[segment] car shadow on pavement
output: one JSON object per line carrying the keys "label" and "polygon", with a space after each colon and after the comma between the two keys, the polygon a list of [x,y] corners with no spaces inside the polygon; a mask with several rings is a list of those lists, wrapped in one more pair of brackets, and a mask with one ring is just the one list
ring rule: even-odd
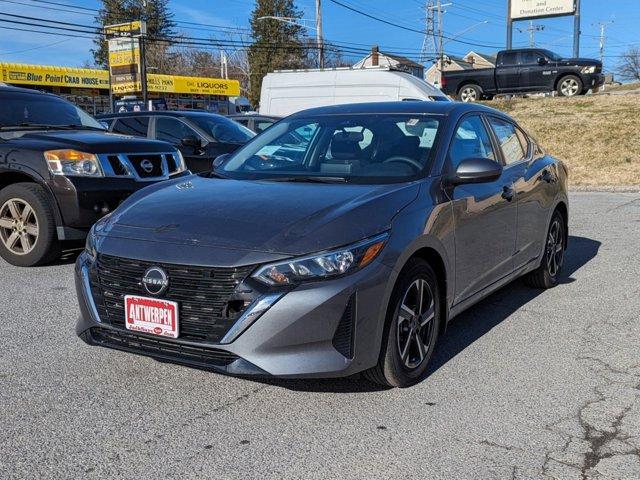
{"label": "car shadow on pavement", "polygon": [[[530,301],[546,291],[526,286],[522,280],[517,280],[492,294],[451,321],[445,333],[440,339],[429,368],[427,378],[468,347]],[[387,390],[388,388],[369,382],[360,375],[338,379],[284,380],[277,379],[257,380],[263,383],[295,391],[343,393],[373,392]],[[568,249],[558,288],[562,288],[562,285],[576,281],[573,274],[597,255],[601,242],[586,237],[570,236]]]}

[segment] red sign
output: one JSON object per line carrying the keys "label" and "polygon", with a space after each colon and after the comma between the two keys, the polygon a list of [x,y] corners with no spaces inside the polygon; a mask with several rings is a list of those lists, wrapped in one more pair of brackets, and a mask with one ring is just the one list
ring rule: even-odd
{"label": "red sign", "polygon": [[144,333],[148,333],[173,338],[178,338],[178,304],[174,302],[152,298],[128,295],[125,298],[125,324],[127,329]]}

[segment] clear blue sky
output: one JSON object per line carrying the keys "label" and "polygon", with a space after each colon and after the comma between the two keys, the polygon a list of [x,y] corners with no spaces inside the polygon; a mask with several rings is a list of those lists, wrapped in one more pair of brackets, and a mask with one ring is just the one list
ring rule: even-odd
{"label": "clear blue sky", "polygon": [[[618,56],[632,45],[640,46],[640,0],[582,0],[582,23],[581,56],[598,57],[599,22],[614,22],[606,27],[605,67],[611,69],[619,62]],[[505,17],[507,0],[442,0],[448,4],[444,18],[444,32],[452,38],[464,31],[458,40],[487,45],[476,47],[449,41],[444,47],[448,54],[460,55],[470,50],[492,53],[505,43]],[[327,0],[323,0],[324,29],[326,40],[348,43],[354,48],[368,49],[374,43],[417,60],[422,44],[422,34],[380,23],[348,10]],[[29,30],[46,30],[40,27],[0,22],[0,61],[77,66],[90,59],[91,40],[7,29],[7,27]],[[216,25],[214,29],[185,24],[179,24],[179,30],[187,36],[225,38],[225,30],[216,26],[247,28],[249,16],[254,0],[172,0],[170,4],[177,21]],[[0,0],[0,12],[66,22],[91,25],[94,20],[89,10],[74,9],[60,4],[81,6],[86,9],[98,8],[100,4],[97,0],[56,0],[52,3],[39,3],[32,0]],[[426,2],[418,0],[339,0],[352,7],[416,30],[424,30],[424,12],[420,7]],[[567,56],[571,55],[573,18],[569,17],[535,21],[546,28],[536,33],[536,44]],[[315,0],[297,0],[297,4],[305,13],[305,18],[313,20]],[[528,34],[514,31],[514,46],[528,45]],[[30,22],[24,19],[0,15],[0,19]],[[516,27],[527,28],[528,22],[519,22]],[[360,54],[349,54],[349,59],[356,59]]]}

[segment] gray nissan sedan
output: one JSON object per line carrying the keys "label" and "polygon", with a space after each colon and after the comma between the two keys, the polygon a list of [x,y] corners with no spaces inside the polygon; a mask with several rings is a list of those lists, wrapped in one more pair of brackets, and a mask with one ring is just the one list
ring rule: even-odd
{"label": "gray nissan sedan", "polygon": [[502,286],[523,275],[534,288],[552,288],[558,281],[568,238],[567,170],[509,117],[498,111],[475,104],[416,101],[335,106],[303,111],[281,121],[232,154],[216,160],[215,171],[156,184],[137,192],[93,227],[76,265],[76,282],[81,312],[76,332],[85,342],[235,375],[291,377],[337,377],[361,372],[380,384],[405,387],[423,379],[438,338],[443,334],[450,319]]}

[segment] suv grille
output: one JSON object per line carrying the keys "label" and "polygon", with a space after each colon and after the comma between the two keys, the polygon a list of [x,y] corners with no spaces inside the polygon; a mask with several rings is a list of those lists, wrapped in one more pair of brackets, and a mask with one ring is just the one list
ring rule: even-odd
{"label": "suv grille", "polygon": [[152,266],[159,266],[165,270],[169,278],[169,288],[160,298],[179,303],[179,332],[180,338],[196,341],[218,343],[232,326],[242,312],[234,311],[232,315],[227,312],[227,304],[237,285],[249,275],[253,267],[227,268],[198,267],[146,262],[104,255],[99,255],[96,268],[91,269],[90,280],[95,303],[102,321],[118,327],[125,328],[124,296],[128,294],[150,296],[142,286],[141,280],[146,270]]}
{"label": "suv grille", "polygon": [[127,157],[129,161],[135,169],[139,177],[144,178],[154,178],[163,176],[162,161],[163,163],[162,155],[128,155]]}

